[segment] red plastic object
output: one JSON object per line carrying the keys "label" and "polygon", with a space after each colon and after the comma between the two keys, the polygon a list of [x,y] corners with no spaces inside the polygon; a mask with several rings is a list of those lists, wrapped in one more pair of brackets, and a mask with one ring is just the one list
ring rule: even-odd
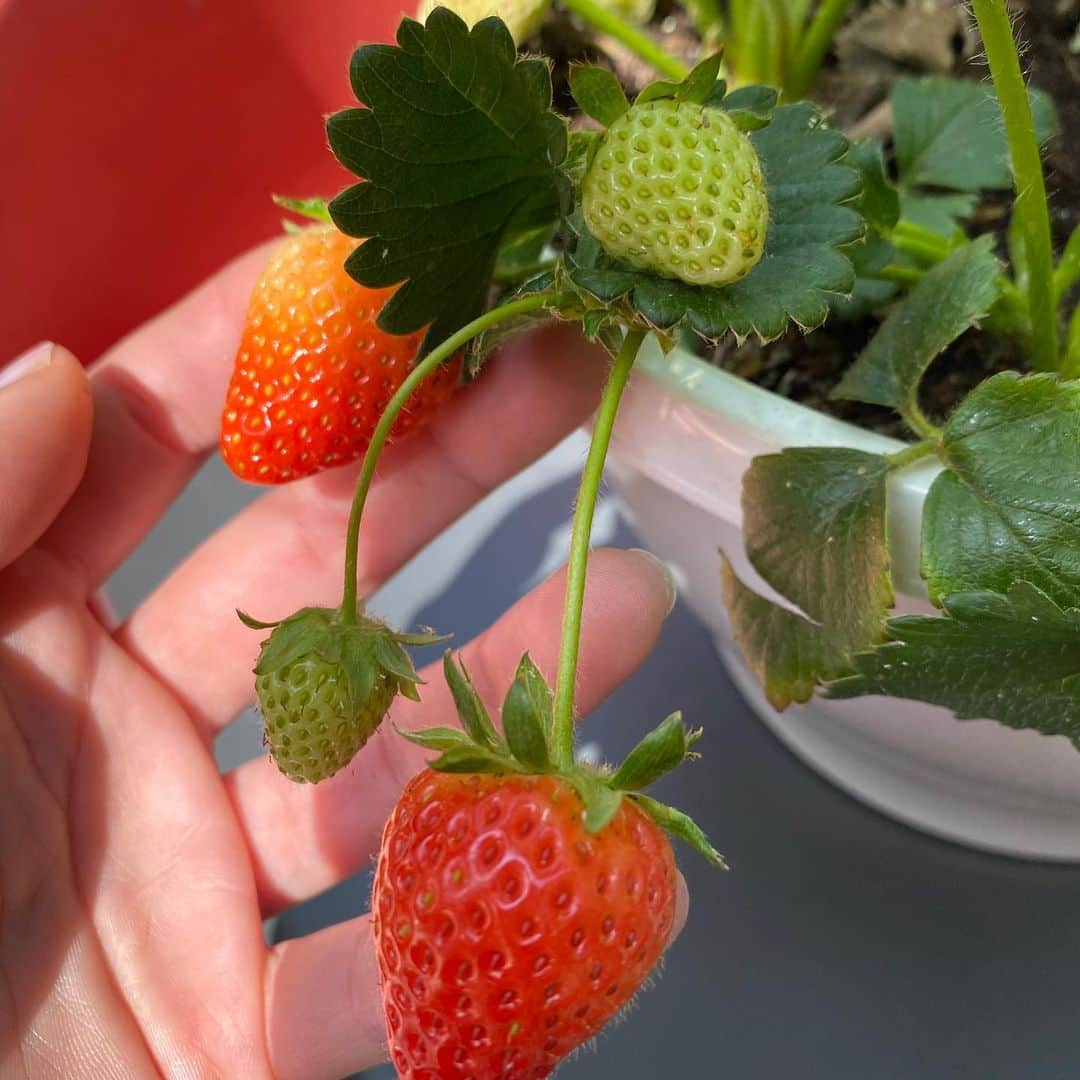
{"label": "red plastic object", "polygon": [[323,115],[351,102],[347,73],[350,51],[362,40],[390,40],[406,0],[119,0],[0,0],[0,365],[43,337],[63,343],[88,363],[124,333],[164,307],[238,252],[279,230],[281,213],[269,200],[270,193],[333,194],[349,181],[326,147]]}

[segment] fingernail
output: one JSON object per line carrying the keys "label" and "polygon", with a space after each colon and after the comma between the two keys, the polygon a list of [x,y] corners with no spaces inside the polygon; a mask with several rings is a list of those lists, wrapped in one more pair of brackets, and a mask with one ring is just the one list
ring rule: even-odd
{"label": "fingernail", "polygon": [[668,940],[665,945],[665,949],[670,948],[678,938],[685,926],[688,917],[690,901],[687,883],[682,873],[676,869],[675,908],[675,914]]}
{"label": "fingernail", "polygon": [[51,360],[53,344],[47,341],[36,344],[0,370],[0,389],[6,388],[33,370],[46,366]]}
{"label": "fingernail", "polygon": [[668,601],[665,615],[670,614],[676,603],[678,595],[675,579],[669,567],[653,553],[641,548],[633,548],[632,552],[648,561],[657,568],[664,580],[667,589]]}

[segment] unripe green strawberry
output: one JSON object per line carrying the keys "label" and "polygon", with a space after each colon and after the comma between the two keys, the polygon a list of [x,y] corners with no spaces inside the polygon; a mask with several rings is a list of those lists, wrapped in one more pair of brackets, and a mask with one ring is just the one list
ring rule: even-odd
{"label": "unripe green strawberry", "polygon": [[[304,609],[275,626],[269,638],[263,643],[255,670],[256,693],[265,723],[264,740],[279,769],[294,781],[315,783],[329,777],[348,764],[379,726],[398,692],[416,700],[418,677],[402,644],[429,644],[441,639],[432,634],[400,635],[379,621],[358,615],[356,622],[345,625],[336,609]],[[269,625],[241,616],[249,626],[265,628]]]}
{"label": "unripe green strawberry", "polygon": [[538,30],[553,0],[422,0],[416,18],[424,23],[436,7],[446,7],[462,18],[470,27],[483,18],[497,15],[505,23],[516,44],[520,44]]}
{"label": "unripe green strawberry", "polygon": [[609,254],[637,269],[697,285],[722,286],[742,278],[762,257],[768,221],[768,206],[761,166],[752,143],[724,110],[667,98],[634,105],[609,127],[582,183],[582,209],[589,229]]}
{"label": "unripe green strawberry", "polygon": [[351,700],[338,665],[329,663],[309,652],[291,664],[260,677],[257,681],[257,693],[264,720],[266,743],[279,769],[293,780],[315,783],[332,775],[349,763],[379,726],[396,694],[396,686],[380,672],[366,699],[357,706]]}

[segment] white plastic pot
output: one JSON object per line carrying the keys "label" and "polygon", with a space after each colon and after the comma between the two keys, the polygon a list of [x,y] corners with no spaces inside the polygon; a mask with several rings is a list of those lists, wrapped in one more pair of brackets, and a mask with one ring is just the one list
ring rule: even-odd
{"label": "white plastic pot", "polygon": [[[1080,861],[1080,753],[1064,738],[1013,731],[989,721],[957,721],[944,709],[877,696],[839,702],[818,698],[779,714],[768,705],[732,639],[722,597],[719,551],[725,551],[743,580],[776,600],[745,559],[741,533],[740,480],[752,457],[790,446],[842,446],[889,453],[901,444],[805,408],[729,375],[680,350],[664,358],[652,340],[646,344],[620,411],[611,454],[613,480],[640,536],[682,579],[682,596],[714,636],[719,655],[744,697],[773,732],[806,762],[847,791],[891,816],[933,834],[976,847],[1032,858]],[[932,612],[917,568],[922,501],[939,466],[929,461],[894,477],[890,489],[889,535],[899,613]]]}

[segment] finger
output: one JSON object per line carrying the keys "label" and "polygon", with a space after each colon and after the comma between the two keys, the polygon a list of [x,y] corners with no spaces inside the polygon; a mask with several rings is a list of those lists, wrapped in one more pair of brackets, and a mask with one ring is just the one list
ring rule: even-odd
{"label": "finger", "polygon": [[222,403],[250,292],[272,246],[264,245],[239,258],[184,299],[121,342],[91,368],[90,377],[94,400],[94,425],[85,475],[79,490],[43,542],[82,574],[87,592],[100,583],[139,542],[188,481],[208,450],[216,445]]}
{"label": "finger", "polygon": [[[382,825],[406,781],[424,764],[426,754],[397,735],[386,722],[351,765],[331,779],[316,786],[298,785],[283,777],[267,757],[241,766],[225,780],[248,843],[263,911],[268,914],[326,888],[366,864],[376,850]],[[590,559],[576,702],[583,713],[592,709],[640,664],[652,647],[674,598],[670,577],[658,561],[642,552],[599,550]],[[508,688],[522,653],[527,650],[549,680],[555,673],[566,575],[562,570],[534,590],[462,652],[478,690],[494,710]],[[425,670],[422,707],[399,698],[392,711],[393,722],[402,727],[456,725],[453,702],[437,663]]]}
{"label": "finger", "polygon": [[[299,1080],[348,1075],[376,1064],[386,1059],[386,1042],[371,921],[367,915],[273,947],[266,975],[266,1004],[269,1059],[275,1076],[282,1080]],[[689,902],[687,886],[682,873],[676,872],[676,913],[669,948],[685,925]]]}
{"label": "finger", "polygon": [[84,371],[69,351],[50,343],[42,343],[0,371],[0,430],[3,434],[5,451],[0,456],[0,568],[8,565],[39,539],[74,493],[86,465],[92,418],[92,403]]}
{"label": "finger", "polygon": [[[120,641],[181,698],[194,720],[208,736],[229,722],[252,698],[251,668],[261,640],[235,618],[237,607],[262,618],[279,618],[304,605],[336,606],[340,601],[345,529],[358,465],[273,491],[256,502],[211,538],[138,610],[120,633]],[[365,510],[359,553],[360,595],[367,595],[469,506],[577,426],[595,405],[605,368],[601,353],[565,329],[512,343],[476,384],[463,390],[423,432],[387,452]]]}
{"label": "finger", "polygon": [[314,1080],[351,1075],[387,1059],[386,1039],[370,916],[366,915],[301,938],[281,943],[272,948],[266,970],[265,999],[268,1056],[273,1076],[280,1080]]}
{"label": "finger", "polygon": [[685,878],[681,872],[676,869],[675,915],[666,948],[670,948],[682,933],[688,919],[690,902],[688,887]]}

